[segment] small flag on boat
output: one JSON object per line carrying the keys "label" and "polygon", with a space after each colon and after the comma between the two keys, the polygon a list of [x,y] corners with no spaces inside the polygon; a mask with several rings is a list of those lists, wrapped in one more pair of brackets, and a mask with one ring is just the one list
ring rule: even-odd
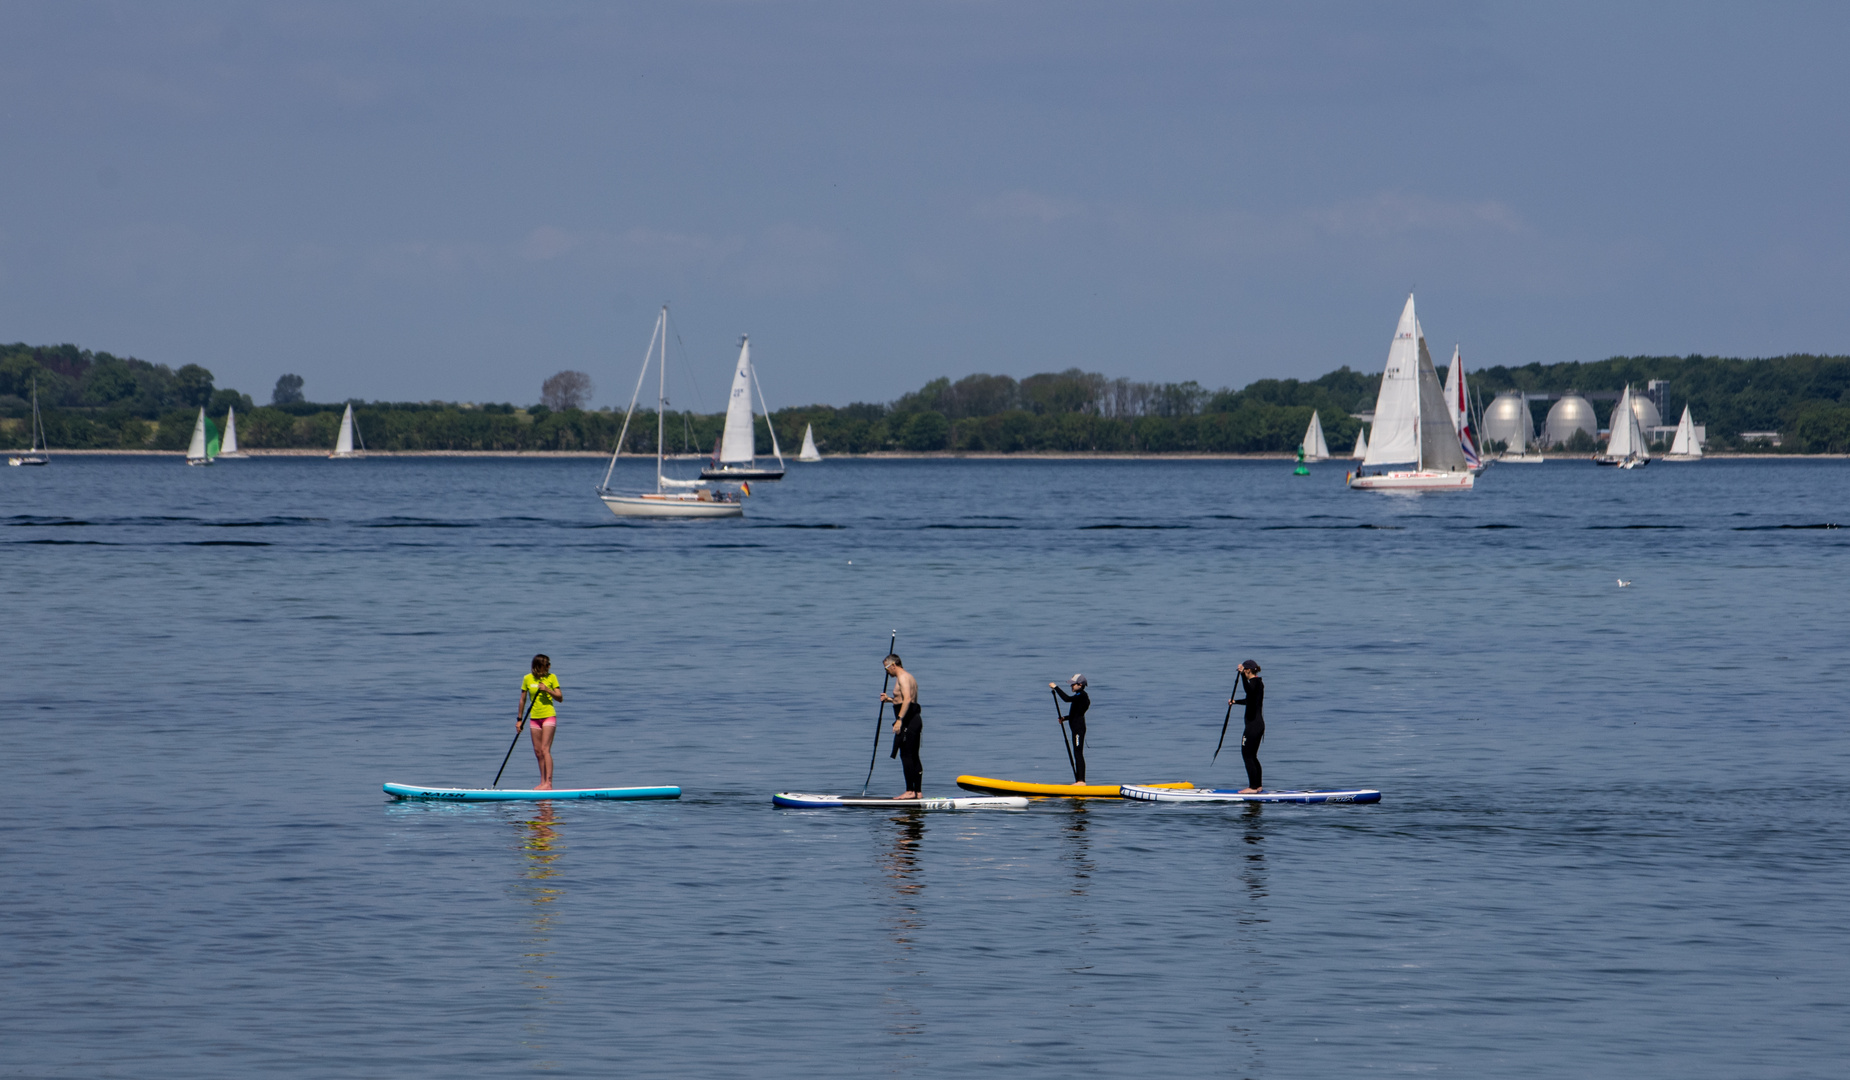
{"label": "small flag on boat", "polygon": [[751,490],[748,482],[741,482],[741,489],[743,494],[747,496],[751,496]]}

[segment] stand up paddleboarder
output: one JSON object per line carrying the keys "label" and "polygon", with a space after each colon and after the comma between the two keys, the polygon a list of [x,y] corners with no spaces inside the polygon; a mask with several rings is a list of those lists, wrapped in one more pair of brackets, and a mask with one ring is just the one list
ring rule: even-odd
{"label": "stand up paddleboarder", "polygon": [[[551,750],[556,732],[557,718],[554,702],[562,701],[563,696],[558,677],[550,672],[550,659],[545,653],[533,656],[530,672],[522,677],[517,717],[527,716],[529,731],[542,780],[535,790],[552,790],[554,764]],[[526,712],[530,695],[532,699],[531,713]]]}
{"label": "stand up paddleboarder", "polygon": [[1258,749],[1265,733],[1265,725],[1263,713],[1264,685],[1259,675],[1260,667],[1255,661],[1249,659],[1242,662],[1238,669],[1240,680],[1244,685],[1246,695],[1245,699],[1229,699],[1229,705],[1245,704],[1244,725],[1241,741],[1241,754],[1247,774],[1248,786],[1241,790],[1242,794],[1258,793],[1262,788],[1262,767],[1258,757]]}
{"label": "stand up paddleboarder", "polygon": [[1070,733],[1075,783],[1084,785],[1085,781],[1086,767],[1083,749],[1086,730],[1086,716],[1090,703],[1086,677],[1082,674],[1075,674],[1069,682],[1072,691],[1070,695],[1054,683],[1047,684],[1059,698],[1069,704],[1068,714],[1064,719]]}
{"label": "stand up paddleboarder", "polygon": [[882,692],[881,701],[892,703],[895,717],[891,730],[895,737],[890,757],[899,756],[903,768],[907,790],[896,798],[903,799],[922,799],[923,773],[920,752],[922,716],[918,698],[918,684],[913,675],[905,670],[898,655],[890,653],[884,659],[885,670],[895,679],[892,694]]}

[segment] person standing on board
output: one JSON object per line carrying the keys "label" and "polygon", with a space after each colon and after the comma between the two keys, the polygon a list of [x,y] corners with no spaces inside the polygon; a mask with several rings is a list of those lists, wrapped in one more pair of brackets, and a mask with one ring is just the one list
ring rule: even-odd
{"label": "person standing on board", "polygon": [[1248,659],[1239,666],[1238,670],[1247,695],[1245,699],[1229,700],[1230,705],[1245,704],[1244,725],[1241,741],[1241,754],[1247,774],[1248,784],[1240,793],[1258,793],[1262,788],[1262,767],[1257,755],[1259,746],[1265,733],[1265,725],[1263,713],[1264,685],[1259,675],[1260,667],[1255,661]]}
{"label": "person standing on board", "polygon": [[[522,677],[517,717],[527,717],[529,732],[542,780],[535,790],[552,790],[554,763],[551,750],[556,732],[557,716],[554,702],[562,702],[563,696],[558,677],[550,672],[550,659],[545,653],[533,656],[530,672]],[[530,714],[528,710],[529,698],[532,702]]]}
{"label": "person standing on board", "polygon": [[907,788],[897,799],[922,799],[923,774],[920,750],[922,727],[922,715],[918,699],[918,684],[913,675],[904,669],[898,654],[888,654],[883,662],[887,672],[895,678],[892,694],[882,692],[881,701],[892,703],[895,717],[892,727],[895,738],[891,755],[900,758]]}
{"label": "person standing on board", "polygon": [[1072,692],[1070,696],[1055,683],[1047,684],[1060,699],[1069,703],[1068,715],[1062,721],[1068,725],[1070,733],[1075,779],[1076,784],[1085,784],[1086,765],[1083,753],[1083,746],[1086,730],[1086,715],[1090,704],[1086,677],[1082,674],[1075,674],[1070,681]]}

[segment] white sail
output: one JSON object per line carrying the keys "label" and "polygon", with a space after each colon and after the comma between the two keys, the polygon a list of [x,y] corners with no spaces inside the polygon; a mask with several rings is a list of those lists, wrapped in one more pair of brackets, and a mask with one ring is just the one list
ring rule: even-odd
{"label": "white sail", "polygon": [[188,461],[203,461],[207,459],[207,443],[205,410],[200,408],[187,453]]}
{"label": "white sail", "polygon": [[237,440],[235,421],[235,407],[228,407],[227,420],[221,446],[220,457],[240,456]]}
{"label": "white sail", "polygon": [[1369,446],[1366,436],[1366,430],[1359,428],[1355,443],[1350,458],[1357,460],[1365,460]]}
{"label": "white sail", "polygon": [[806,425],[803,441],[798,460],[805,462],[815,462],[823,460],[813,439],[813,425]]}
{"label": "white sail", "polygon": [[344,411],[338,436],[334,456],[351,456],[354,452],[354,446],[355,436],[353,411],[350,403]]}
{"label": "white sail", "polygon": [[752,462],[755,456],[755,439],[750,391],[751,387],[751,370],[749,339],[742,338],[739,356],[727,409],[724,432],[718,459],[722,465]]}
{"label": "white sail", "polygon": [[1419,465],[1422,470],[1453,472],[1468,471],[1469,467],[1462,448],[1457,427],[1453,424],[1444,402],[1444,392],[1430,358],[1423,332],[1418,334],[1418,391]]}
{"label": "white sail", "polygon": [[1611,415],[1609,426],[1610,436],[1605,455],[1607,459],[1621,461],[1641,455],[1642,439],[1636,416],[1631,406],[1631,396],[1628,384],[1622,392],[1621,396]]}
{"label": "white sail", "polygon": [[1466,389],[1463,378],[1463,368],[1460,347],[1455,344],[1454,353],[1450,363],[1444,389],[1447,409],[1455,429],[1462,431]]}
{"label": "white sail", "polygon": [[1699,458],[1702,453],[1700,445],[1695,434],[1692,415],[1689,407],[1686,403],[1669,452],[1673,456]]}
{"label": "white sail", "polygon": [[1326,460],[1331,456],[1325,438],[1318,411],[1314,410],[1301,447],[1306,461],[1319,461]]}
{"label": "white sail", "polygon": [[1418,461],[1420,455],[1419,438],[1420,403],[1419,382],[1420,339],[1414,297],[1410,294],[1402,313],[1391,345],[1375,408],[1372,437],[1368,442],[1364,462],[1365,467]]}

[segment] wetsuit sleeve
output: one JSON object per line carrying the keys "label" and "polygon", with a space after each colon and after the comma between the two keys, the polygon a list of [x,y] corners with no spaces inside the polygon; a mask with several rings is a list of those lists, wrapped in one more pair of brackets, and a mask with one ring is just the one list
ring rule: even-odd
{"label": "wetsuit sleeve", "polygon": [[1063,701],[1071,703],[1070,702],[1075,699],[1057,687],[1053,688],[1054,693]]}

